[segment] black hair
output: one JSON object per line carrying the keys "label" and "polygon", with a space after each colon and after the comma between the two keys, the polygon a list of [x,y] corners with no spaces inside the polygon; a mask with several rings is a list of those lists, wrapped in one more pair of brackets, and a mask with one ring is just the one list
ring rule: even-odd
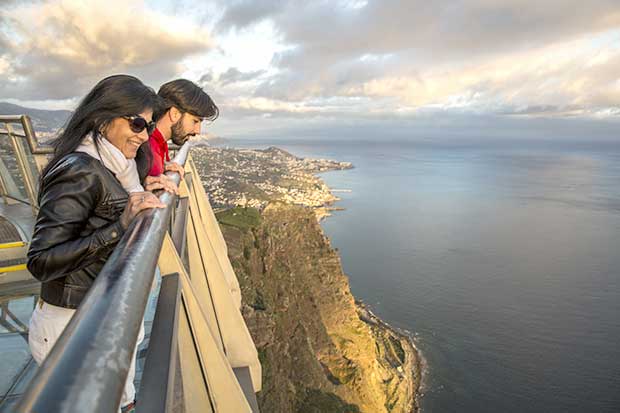
{"label": "black hair", "polygon": [[166,83],[160,87],[158,94],[164,101],[164,105],[154,112],[153,119],[156,121],[162,117],[170,108],[174,106],[182,112],[186,112],[204,119],[212,121],[216,119],[219,114],[219,110],[211,98],[204,90],[194,83],[186,79],[178,79]]}
{"label": "black hair", "polygon": [[[69,153],[74,152],[88,134],[93,133],[97,134],[114,120],[115,118],[140,114],[147,109],[152,109],[154,112],[160,110],[161,100],[153,89],[143,84],[138,78],[127,75],[114,75],[105,78],[96,84],[92,90],[84,97],[69,119],[66,125],[59,135],[52,143],[54,147],[54,155],[41,175],[43,177],[61,158]],[[150,163],[150,149],[143,144],[135,157],[140,170],[146,168]]]}

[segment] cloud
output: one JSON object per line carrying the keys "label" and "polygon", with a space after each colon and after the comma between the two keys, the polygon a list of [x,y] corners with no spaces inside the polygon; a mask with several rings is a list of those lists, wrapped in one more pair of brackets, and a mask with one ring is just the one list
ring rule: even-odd
{"label": "cloud", "polygon": [[541,113],[600,112],[618,104],[618,63],[620,36],[620,11],[615,0],[595,0],[586,4],[575,0],[552,0],[541,2],[510,0],[500,2],[485,0],[424,2],[420,1],[349,1],[311,2],[274,0],[261,2],[237,1],[225,10],[217,27],[233,31],[250,30],[265,19],[272,21],[286,49],[275,54],[271,64],[275,70],[253,89],[253,97],[294,104],[314,99],[349,99],[349,105],[365,111],[374,109],[358,104],[365,98],[389,100],[390,105],[383,108],[384,112],[409,110],[423,107],[470,108],[475,111],[522,114],[545,108]]}
{"label": "cloud", "polygon": [[210,71],[208,71],[201,76],[198,81],[198,84],[203,85],[212,82],[214,78],[213,73]]}
{"label": "cloud", "polygon": [[[128,73],[136,75],[157,88],[158,84],[178,74],[180,70],[179,63],[186,57],[209,50],[211,43],[209,35],[204,29],[193,27],[180,20],[148,10],[143,1],[109,0],[105,2],[83,2],[76,0],[61,0],[22,5],[5,9],[2,16],[2,34],[0,46],[5,45],[0,53],[0,97],[25,99],[65,99],[82,95],[100,79],[113,73]],[[8,68],[1,64],[2,60],[12,62]]]}
{"label": "cloud", "polygon": [[620,35],[602,42],[600,38],[588,38],[540,47],[536,49],[496,56],[471,62],[465,61],[458,64],[432,65],[418,69],[412,69],[393,58],[377,58],[371,57],[341,62],[325,68],[315,67],[310,60],[304,70],[284,70],[260,79],[266,79],[253,88],[252,99],[244,102],[263,102],[255,107],[267,111],[270,106],[259,99],[274,101],[273,107],[285,107],[298,108],[300,103],[313,106],[319,111],[352,109],[364,113],[388,114],[394,111],[401,112],[414,111],[425,107],[466,110],[489,113],[522,115],[527,114],[570,116],[584,114],[597,115],[604,113],[614,116],[620,103]]}
{"label": "cloud", "polygon": [[231,1],[223,3],[224,9],[223,15],[217,23],[216,28],[217,32],[224,32],[233,29],[241,29],[245,27],[256,23],[266,18],[274,15],[284,4],[284,2],[278,1],[261,1],[257,2],[245,1]]}
{"label": "cloud", "polygon": [[[588,39],[553,45],[526,52],[515,53],[478,62],[447,66],[430,67],[413,75],[401,74],[383,76],[361,84],[350,92],[368,96],[398,96],[404,104],[412,106],[439,105],[446,107],[467,106],[489,110],[502,105],[515,107],[530,106],[581,106],[594,108],[611,104],[618,105],[620,94],[620,86],[617,73],[620,69],[620,48],[590,47],[592,40]],[[603,53],[607,56],[601,59]]]}
{"label": "cloud", "polygon": [[601,32],[618,26],[620,22],[620,11],[616,0],[593,0],[587,3],[577,0],[549,0],[542,2],[507,0],[501,2],[486,0],[474,0],[464,1],[442,0],[431,2],[420,0],[376,0],[363,3],[348,1],[317,2],[270,0],[258,2],[245,0],[235,2],[227,8],[218,26],[239,30],[271,18],[280,30],[284,43],[298,46],[308,52],[328,60],[364,55],[409,52],[421,60],[439,61],[451,58],[470,58],[496,52],[517,50],[568,39],[587,33]]}
{"label": "cloud", "polygon": [[224,86],[234,83],[245,82],[255,79],[261,75],[265,73],[265,70],[259,70],[247,72],[242,72],[236,68],[230,68],[219,76],[218,81],[219,85]]}

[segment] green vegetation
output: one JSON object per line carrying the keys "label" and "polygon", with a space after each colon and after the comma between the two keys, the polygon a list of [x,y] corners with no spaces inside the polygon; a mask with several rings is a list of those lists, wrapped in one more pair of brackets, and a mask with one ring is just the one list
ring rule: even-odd
{"label": "green vegetation", "polygon": [[215,214],[217,219],[221,224],[233,226],[242,229],[247,230],[256,227],[260,224],[260,213],[257,209],[249,207],[235,207]]}
{"label": "green vegetation", "polygon": [[333,393],[329,393],[318,389],[307,389],[305,397],[297,407],[296,411],[300,413],[324,413],[328,412],[333,413],[361,413],[360,409],[357,405],[348,403],[344,400]]}
{"label": "green vegetation", "polygon": [[249,260],[251,256],[251,250],[249,246],[245,246],[243,249],[243,255],[246,260]]}
{"label": "green vegetation", "polygon": [[405,362],[406,355],[401,343],[398,339],[392,336],[389,336],[389,340],[391,344],[391,346],[396,356],[400,362],[402,364],[406,363]]}
{"label": "green vegetation", "polygon": [[229,180],[227,188],[227,192],[232,193],[236,193],[243,194],[249,199],[255,199],[267,201],[273,198],[271,196],[261,189],[253,182],[246,182],[238,179],[236,180]]}
{"label": "green vegetation", "polygon": [[334,384],[346,384],[351,382],[355,377],[358,372],[358,370],[353,362],[344,357],[340,360],[332,360],[331,364],[331,368],[324,366],[324,370],[328,375],[328,379]]}
{"label": "green vegetation", "polygon": [[256,295],[255,296],[254,301],[250,306],[256,310],[259,311],[265,311],[267,308],[265,303],[265,299],[260,291],[256,291]]}

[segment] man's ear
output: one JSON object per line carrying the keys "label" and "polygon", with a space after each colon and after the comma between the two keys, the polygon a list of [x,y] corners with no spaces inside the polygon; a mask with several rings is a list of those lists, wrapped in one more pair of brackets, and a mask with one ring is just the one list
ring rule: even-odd
{"label": "man's ear", "polygon": [[168,112],[168,116],[169,116],[172,123],[176,123],[180,118],[182,114],[181,113],[176,107],[172,106],[169,110]]}

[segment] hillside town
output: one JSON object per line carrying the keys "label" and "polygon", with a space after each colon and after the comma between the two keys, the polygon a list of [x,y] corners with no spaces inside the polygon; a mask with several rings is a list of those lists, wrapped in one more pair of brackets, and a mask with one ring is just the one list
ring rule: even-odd
{"label": "hillside town", "polygon": [[224,208],[234,206],[246,206],[262,209],[271,201],[277,201],[308,206],[314,208],[318,219],[328,216],[333,204],[338,198],[332,194],[329,187],[315,174],[327,171],[349,169],[353,167],[352,163],[321,159],[299,158],[279,148],[271,147],[263,150],[255,149],[238,149],[226,147],[197,147],[192,149],[192,156],[214,208]]}

